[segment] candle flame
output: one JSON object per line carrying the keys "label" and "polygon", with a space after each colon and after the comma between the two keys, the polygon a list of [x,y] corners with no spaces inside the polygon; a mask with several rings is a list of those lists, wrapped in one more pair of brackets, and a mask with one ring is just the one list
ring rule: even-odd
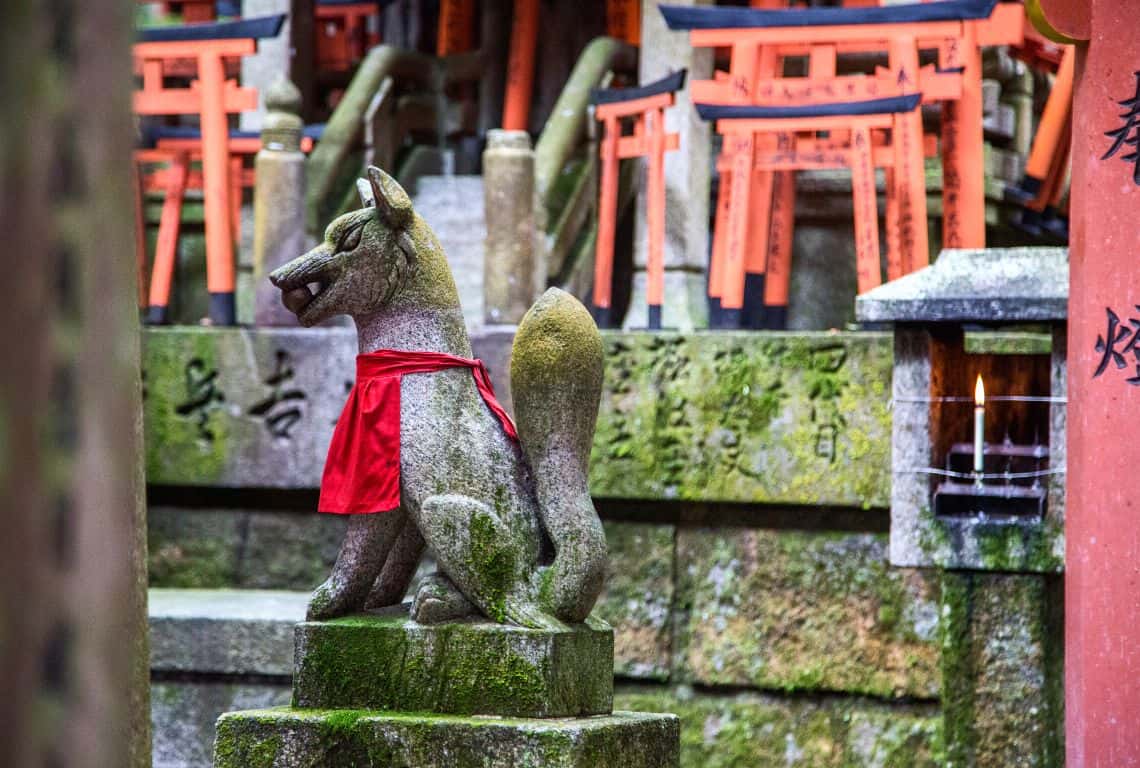
{"label": "candle flame", "polygon": [[977,407],[983,407],[985,403],[985,392],[982,378],[980,374],[979,374],[976,381],[974,399]]}

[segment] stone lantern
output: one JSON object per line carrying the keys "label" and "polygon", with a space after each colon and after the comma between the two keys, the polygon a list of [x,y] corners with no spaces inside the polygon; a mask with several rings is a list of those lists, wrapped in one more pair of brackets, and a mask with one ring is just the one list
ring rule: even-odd
{"label": "stone lantern", "polygon": [[[894,357],[890,561],[895,566],[1030,573],[1061,572],[1064,558],[1065,374],[1068,267],[1067,250],[1059,248],[945,250],[934,265],[870,291],[856,299],[856,317],[862,324],[894,324]],[[985,388],[984,404],[976,401],[975,390]]]}

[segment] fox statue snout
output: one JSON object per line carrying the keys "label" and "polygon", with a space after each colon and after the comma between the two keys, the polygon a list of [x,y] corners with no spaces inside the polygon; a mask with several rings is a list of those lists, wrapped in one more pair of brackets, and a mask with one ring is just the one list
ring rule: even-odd
{"label": "fox statue snout", "polygon": [[411,201],[401,187],[379,169],[369,168],[368,181],[360,180],[358,186],[366,206],[363,210],[348,213],[333,221],[326,230],[323,242],[308,252],[273,271],[269,276],[271,283],[282,292],[282,303],[297,316],[302,326],[311,327],[336,314],[345,314],[355,317],[376,312],[391,300],[402,285],[414,247],[405,233],[414,217]]}
{"label": "fox statue snout", "polygon": [[[333,573],[310,599],[309,619],[326,619],[401,602],[425,550],[431,551],[439,571],[423,581],[412,603],[412,619],[422,623],[449,621],[471,615],[541,629],[586,620],[603,586],[607,563],[605,535],[589,494],[587,474],[602,383],[603,340],[587,310],[571,295],[553,287],[540,297],[521,322],[513,344],[510,373],[518,440],[510,436],[482,399],[469,372],[451,370],[402,376],[399,387],[399,508],[388,512],[353,515]],[[399,184],[372,166],[358,185],[365,208],[343,215],[330,224],[321,245],[274,271],[269,278],[303,326],[312,326],[338,313],[354,318],[362,355],[383,350],[444,353],[459,358],[473,357],[456,289],[442,248]]]}

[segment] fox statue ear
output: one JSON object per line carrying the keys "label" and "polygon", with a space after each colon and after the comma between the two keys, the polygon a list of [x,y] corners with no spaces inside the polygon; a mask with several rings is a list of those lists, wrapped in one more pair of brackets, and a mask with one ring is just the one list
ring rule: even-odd
{"label": "fox statue ear", "polygon": [[411,201],[407,194],[395,180],[375,166],[369,166],[367,170],[368,181],[378,216],[393,232],[403,230],[412,223],[413,209]]}
{"label": "fox statue ear", "polygon": [[373,207],[376,205],[375,199],[370,182],[364,179],[357,179],[356,183],[362,209]]}

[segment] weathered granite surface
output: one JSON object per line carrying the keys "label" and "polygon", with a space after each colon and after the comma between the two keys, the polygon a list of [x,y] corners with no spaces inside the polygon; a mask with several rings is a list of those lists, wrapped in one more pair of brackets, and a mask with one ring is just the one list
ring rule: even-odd
{"label": "weathered granite surface", "polygon": [[[603,395],[591,462],[590,491],[597,497],[824,505],[886,508],[889,498],[889,398],[892,358],[889,335],[874,333],[700,333],[685,335],[605,332],[606,364]],[[144,330],[148,480],[151,484],[247,487],[316,488],[331,432],[351,382],[354,336],[348,329],[272,330],[179,328]],[[495,328],[472,335],[474,353],[489,363],[499,397],[506,401],[510,331]],[[265,382],[274,375],[279,352],[287,352],[292,378],[275,386]],[[253,408],[272,403],[262,415],[250,415]],[[299,422],[283,415],[299,410]]]}
{"label": "weathered granite surface", "polygon": [[872,695],[884,698],[936,698],[940,692],[938,578],[928,572],[889,568],[885,536],[875,534],[819,533],[749,529],[683,529],[678,532],[677,557],[676,676],[681,680],[705,685],[746,686],[772,690],[829,691]]}
{"label": "weathered granite surface", "polygon": [[618,690],[615,699],[620,708],[645,711],[665,710],[676,713],[681,721],[681,764],[687,768],[765,768],[775,766],[794,768],[944,768],[940,720],[936,703],[888,705],[878,701],[854,697],[792,697],[752,692],[696,694],[687,688],[648,688],[643,686]]}
{"label": "weathered granite surface", "polygon": [[742,333],[606,334],[606,378],[592,460],[591,489],[596,496],[635,499],[717,500],[761,503],[885,507],[888,501],[890,352],[884,335],[869,333]]}
{"label": "weathered granite surface", "polygon": [[1068,290],[1068,251],[1064,248],[1036,248],[1025,247],[970,250],[944,250],[933,265],[875,289],[856,298],[856,317],[861,322],[1028,322],[1064,320],[1067,316]]}
{"label": "weathered granite surface", "polygon": [[664,680],[670,676],[672,641],[672,611],[675,593],[674,580],[676,530],[674,526],[609,521],[604,524],[610,560],[605,588],[595,609],[595,614],[614,628],[614,674],[622,677]]}
{"label": "weathered granite surface", "polygon": [[289,676],[292,672],[294,625],[303,619],[308,596],[304,593],[257,590],[192,590],[152,588],[149,592],[149,606],[151,645],[151,670],[159,672],[189,672],[207,674],[277,675]]}
{"label": "weathered granite surface", "polygon": [[517,717],[570,717],[605,714],[612,710],[613,633],[605,623],[593,620],[563,631],[536,630],[477,621],[422,625],[408,620],[406,605],[386,611],[319,622],[307,622],[297,625],[293,704],[297,707],[384,710],[468,715],[477,714]]}
{"label": "weathered granite surface", "polygon": [[[318,488],[332,430],[353,382],[357,349],[356,333],[350,328],[272,329],[178,327],[145,329],[143,336],[144,415],[146,432],[147,483],[227,487]],[[486,361],[503,407],[511,407],[506,379],[512,332],[499,329],[474,335],[472,346],[476,355]]]}
{"label": "weathered granite surface", "polygon": [[153,738],[153,768],[207,768],[212,765],[216,721],[222,713],[238,709],[259,709],[288,705],[290,694],[287,684],[256,683],[214,680],[182,680],[173,681],[157,680],[151,683],[151,715]]}
{"label": "weathered granite surface", "polygon": [[279,590],[310,590],[322,581],[335,559],[347,522],[342,516],[315,515],[312,509],[301,510],[178,507],[150,504],[148,511],[148,552],[150,585],[157,587],[212,589],[237,588]]}
{"label": "weathered granite surface", "polygon": [[1058,768],[1064,765],[1063,728],[1063,599],[1061,582],[1046,576],[949,572],[944,574],[941,602],[942,629],[943,717],[948,766],[976,766],[980,768]]}
{"label": "weathered granite surface", "polygon": [[[231,611],[231,597],[245,600],[274,599],[277,590],[310,590],[324,578],[335,559],[346,521],[342,517],[273,510],[187,509],[151,506],[149,510],[150,580],[152,587],[193,589],[178,601],[194,604],[195,610],[182,612],[151,628],[155,632],[178,632],[178,639],[156,637],[156,644],[178,649],[186,632],[190,632],[196,644],[217,642],[222,636],[212,619],[214,610]],[[614,674],[639,679],[665,679],[669,676],[671,647],[675,526],[610,521],[604,524],[610,558],[607,582],[594,614],[614,627]],[[425,557],[405,599],[414,595],[419,583],[436,569],[430,555]],[[275,664],[277,669],[292,671],[293,642],[290,636]],[[182,592],[166,588],[151,604],[163,608]],[[304,618],[302,613],[281,613],[280,618],[288,627]],[[292,599],[301,604],[301,592],[294,592]],[[194,627],[180,628],[182,622],[192,622]],[[206,590],[199,599],[197,590]]]}
{"label": "weathered granite surface", "polygon": [[392,768],[495,768],[502,765],[517,768],[675,768],[678,764],[679,721],[672,715],[620,712],[592,718],[533,720],[379,713],[355,710],[300,710],[286,708],[228,713],[219,719],[214,768],[357,768],[364,765]]}

